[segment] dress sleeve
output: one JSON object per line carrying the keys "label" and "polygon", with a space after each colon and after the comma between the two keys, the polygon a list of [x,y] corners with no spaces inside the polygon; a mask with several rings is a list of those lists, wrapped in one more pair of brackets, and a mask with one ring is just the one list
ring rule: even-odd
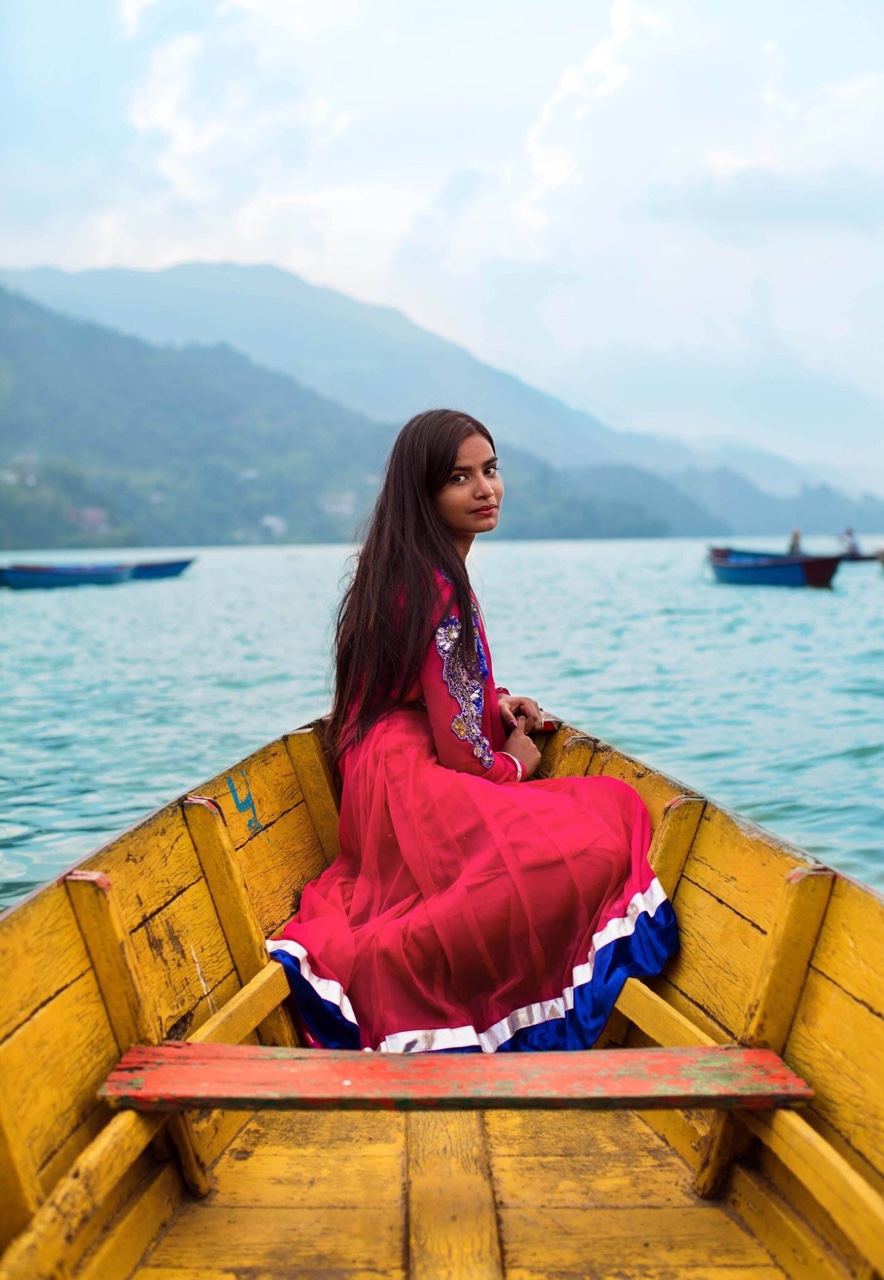
{"label": "dress sleeve", "polygon": [[[493,750],[483,726],[487,673],[487,659],[479,639],[479,671],[473,676],[453,657],[453,648],[461,629],[460,616],[456,609],[448,613],[436,629],[421,670],[422,693],[429,716],[439,761],[445,767],[482,776],[495,783],[518,782],[523,772],[518,761],[507,753]],[[496,714],[496,704],[491,713]]]}

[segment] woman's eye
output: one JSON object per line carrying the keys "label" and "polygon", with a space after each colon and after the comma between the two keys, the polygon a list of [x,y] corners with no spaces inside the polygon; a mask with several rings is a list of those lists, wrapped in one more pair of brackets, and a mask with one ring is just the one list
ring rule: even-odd
{"label": "woman's eye", "polygon": [[486,468],[485,475],[498,475],[499,468],[495,465]]}
{"label": "woman's eye", "polygon": [[454,484],[460,484],[461,482],[466,480],[466,476],[461,473],[453,475],[450,481]]}

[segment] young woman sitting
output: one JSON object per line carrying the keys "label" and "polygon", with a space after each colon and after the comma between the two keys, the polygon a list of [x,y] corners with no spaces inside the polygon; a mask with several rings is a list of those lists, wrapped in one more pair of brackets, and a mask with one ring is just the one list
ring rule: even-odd
{"label": "young woman sitting", "polygon": [[357,565],[337,616],[335,695],[328,736],[341,774],[340,857],[303,892],[299,913],[268,947],[285,966],[307,1040],[321,1046],[403,1052],[587,1049],[595,1042],[627,977],[657,974],[678,946],[674,912],[648,865],[649,821],[643,802],[629,785],[607,777],[532,779],[541,758],[529,734],[541,723],[538,703],[496,686],[481,612],[470,588],[466,559],[475,537],[496,528],[504,490],[493,441],[483,424],[461,412],[438,410],[416,416],[403,428],[394,445]]}

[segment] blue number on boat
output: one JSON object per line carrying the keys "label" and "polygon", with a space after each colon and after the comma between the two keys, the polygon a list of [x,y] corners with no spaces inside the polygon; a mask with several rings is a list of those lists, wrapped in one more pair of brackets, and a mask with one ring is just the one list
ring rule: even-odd
{"label": "blue number on boat", "polygon": [[228,775],[226,781],[236,807],[239,812],[248,813],[252,815],[248,820],[247,827],[249,831],[255,833],[265,829],[257,816],[255,803],[252,796],[245,770],[241,769],[239,771],[245,785],[245,794],[243,798],[239,796],[233,775]]}

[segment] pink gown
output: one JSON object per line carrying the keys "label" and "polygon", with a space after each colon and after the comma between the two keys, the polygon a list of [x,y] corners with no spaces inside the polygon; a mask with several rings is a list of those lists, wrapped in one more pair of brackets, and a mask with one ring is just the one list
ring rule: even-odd
{"label": "pink gown", "polygon": [[474,678],[451,660],[451,645],[462,623],[455,608],[438,625],[408,707],[397,706],[342,756],[341,855],[318,879],[306,885],[298,914],[267,947],[284,965],[308,1042],[328,1047],[400,1052],[588,1049],[598,1036],[627,977],[657,974],[678,946],[674,912],[648,864],[649,824],[646,808],[632,787],[610,777],[566,778],[519,782],[515,760],[503,753],[504,736],[485,631],[477,610],[480,670]]}

